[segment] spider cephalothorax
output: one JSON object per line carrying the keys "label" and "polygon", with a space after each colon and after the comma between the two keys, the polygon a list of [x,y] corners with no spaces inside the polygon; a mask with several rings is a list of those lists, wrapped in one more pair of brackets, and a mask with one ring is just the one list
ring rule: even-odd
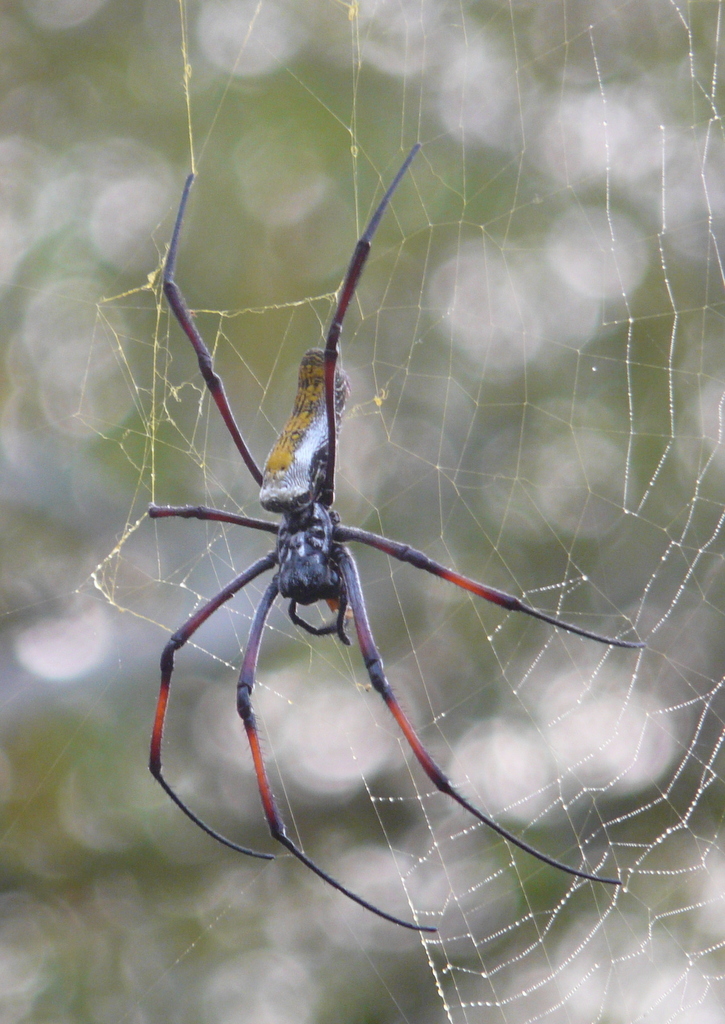
{"label": "spider cephalothorax", "polygon": [[284,598],[288,598],[303,605],[308,605],[321,600],[332,600],[338,598],[340,587],[340,577],[335,565],[334,553],[336,546],[333,540],[334,521],[331,512],[324,506],[317,502],[293,512],[285,514],[279,528],[277,546],[279,594]]}
{"label": "spider cephalothorax", "polygon": [[[349,644],[344,622],[351,617],[370,682],[391,713],[421,767],[435,786],[480,821],[540,861],[579,878],[619,885],[619,879],[604,877],[558,862],[504,829],[459,793],[422,744],[388,682],[370,626],[355,560],[345,544],[362,543],[447,581],[505,609],[519,611],[577,635],[609,645],[631,648],[644,646],[639,642],[606,637],[570,624],[531,607],[518,598],[455,572],[410,546],[358,528],[343,526],[332,509],[337,441],[349,383],[338,363],[339,341],[343,320],[369,253],[371,241],[390,199],[419,149],[419,143],[409,153],[355,247],[327,335],[325,350],[310,349],[302,360],[293,412],[261,471],[242,436],[209,353],[174,278],[178,241],[193,174],[186,181],[164,270],[164,290],[171,308],[194,348],[204,380],[243,459],[260,490],[262,508],[282,515],[279,524],[203,506],[149,506],[151,518],[190,518],[234,524],[277,535],[275,549],[241,573],[198,610],[168,640],[161,658],[161,682],[151,743],[150,770],[161,786],[195,824],[224,845],[250,856],[269,859],[271,854],[250,850],[224,837],[199,818],[169,785],[162,772],[161,747],[175,654],[217,609],[263,573],[277,568],[255,612],[237,686],[237,707],[247,735],[265,816],[272,836],[327,883],[369,911],[406,928],[430,932],[436,929],[394,917],[348,889],[313,862],[288,836],[269,783],[252,706],[252,693],[263,630],[276,597],[290,600],[289,615],[294,623],[315,635],[335,634],[342,643]],[[297,604],[308,605],[324,600],[337,613],[336,622],[315,628],[297,615]]]}
{"label": "spider cephalothorax", "polygon": [[[314,635],[336,633],[344,645],[350,642],[344,627],[347,604],[339,563],[341,548],[332,538],[338,516],[317,501],[294,512],[284,514],[278,533],[276,553],[279,569],[275,577],[281,597],[290,599],[289,614],[292,621]],[[325,600],[331,609],[337,612],[335,623],[324,626],[314,627],[297,615],[297,604],[309,605]]]}

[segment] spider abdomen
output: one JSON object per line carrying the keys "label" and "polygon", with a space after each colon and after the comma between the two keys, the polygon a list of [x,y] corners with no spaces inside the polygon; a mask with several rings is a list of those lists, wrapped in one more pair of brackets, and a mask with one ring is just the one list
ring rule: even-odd
{"label": "spider abdomen", "polygon": [[[283,430],[268,456],[264,470],[260,498],[263,508],[273,512],[289,512],[309,504],[318,498],[326,470],[328,432],[325,396],[324,355],[322,349],[309,349],[300,362],[297,391],[292,412]],[[348,377],[338,366],[335,376],[335,404],[336,430],[339,431],[345,404],[350,388]]]}

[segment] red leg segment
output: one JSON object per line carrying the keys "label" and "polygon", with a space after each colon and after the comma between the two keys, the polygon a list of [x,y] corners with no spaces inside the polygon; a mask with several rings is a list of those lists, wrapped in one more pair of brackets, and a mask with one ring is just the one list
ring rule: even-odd
{"label": "red leg segment", "polygon": [[276,565],[276,555],[270,554],[260,559],[226,586],[223,590],[200,609],[168,640],[161,657],[161,682],[151,740],[149,766],[151,773],[174,802],[196,825],[213,838],[238,852],[263,859],[273,859],[273,855],[250,850],[227,839],[209,826],[194,813],[174,791],[163,776],[161,753],[163,733],[176,651],[182,647],[209,617],[253,579]]}
{"label": "red leg segment", "polygon": [[471,579],[448,568],[430,558],[422,552],[407,545],[364,530],[338,525],[334,531],[334,539],[339,542],[359,542],[375,548],[401,561],[413,565],[510,611],[521,612],[576,635],[612,646],[627,648],[642,648],[647,646],[642,642],[607,637],[575,626],[534,608],[514,596]]}
{"label": "red leg segment", "polygon": [[620,879],[603,877],[568,866],[544,854],[509,832],[459,794],[450,781],[426,750],[399,704],[386,678],[379,652],[375,644],[369,623],[359,578],[354,560],[344,548],[338,561],[346,583],[349,604],[352,609],[360,648],[373,687],[380,695],[399,726],[417,760],[436,788],[449,796],[475,817],[513,844],[548,865],[580,878],[615,885],[622,885]]}
{"label": "red leg segment", "polygon": [[285,826],[277,807],[264,762],[251,697],[255,679],[258,656],[262,636],[268,614],[278,593],[276,577],[270,584],[256,611],[244,657],[237,690],[237,701],[238,711],[242,719],[249,743],[263,809],[271,835],[301,862],[328,884],[356,903],[387,921],[415,931],[436,932],[435,928],[417,925],[403,920],[387,913],[351,891],[314,863],[287,835]]}

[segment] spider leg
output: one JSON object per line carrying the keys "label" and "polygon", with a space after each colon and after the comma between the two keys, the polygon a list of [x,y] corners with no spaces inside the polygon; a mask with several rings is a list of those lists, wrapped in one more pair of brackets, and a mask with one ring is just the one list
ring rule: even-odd
{"label": "spider leg", "polygon": [[402,543],[397,542],[371,532],[352,527],[337,525],[334,531],[334,539],[339,542],[359,542],[375,548],[401,561],[413,565],[510,611],[521,612],[576,635],[612,646],[638,649],[647,646],[642,642],[608,637],[580,628],[530,606],[515,596],[488,586],[455,572],[430,558],[422,552]]}
{"label": "spider leg", "polygon": [[149,517],[153,519],[170,517],[191,518],[228,523],[265,531],[276,534],[279,528],[278,524],[227,512],[204,506],[161,506],[151,503],[148,510]]}
{"label": "spider leg", "polygon": [[315,627],[300,617],[297,613],[297,601],[291,600],[288,609],[289,617],[294,624],[302,628],[309,633],[316,636],[328,635],[337,632],[337,622],[319,627]]}
{"label": "spider leg", "polygon": [[356,903],[380,917],[393,923],[415,931],[436,932],[435,928],[419,925],[405,921],[387,913],[351,891],[315,864],[287,835],[285,825],[278,810],[268,777],[262,753],[251,697],[255,679],[258,655],[265,623],[270,610],[279,590],[276,576],[269,585],[256,611],[242,665],[237,690],[237,707],[248,738],[260,795],[271,836],[324,881]]}
{"label": "spider leg", "polygon": [[288,613],[291,620],[294,624],[302,628],[312,635],[318,636],[336,634],[346,646],[350,646],[350,640],[344,630],[345,614],[346,608],[339,607],[335,621],[324,626],[318,627],[312,625],[299,616],[297,612],[297,602],[291,601],[289,606]]}
{"label": "spider leg", "polygon": [[334,495],[334,480],[336,455],[335,374],[339,351],[338,344],[344,318],[368,257],[372,239],[392,196],[415,156],[421,147],[421,143],[415,143],[388,189],[356,245],[344,279],[335,311],[327,334],[325,352],[325,391],[328,434],[325,478],[319,500],[328,507],[332,506]]}
{"label": "spider leg", "polygon": [[230,433],[248,469],[257,484],[261,485],[263,477],[261,472],[242,436],[232,411],[221,378],[214,372],[211,354],[194,323],[192,314],[174,278],[178,246],[184,214],[194,177],[193,173],[187,177],[179,207],[175,224],[163,272],[163,289],[169,305],[177,320],[189,339],[197,355],[200,371]]}
{"label": "spider leg", "polygon": [[288,612],[292,622],[304,629],[312,635],[327,635],[335,633],[344,645],[350,646],[351,642],[346,632],[346,621],[348,605],[344,582],[340,576],[339,596],[335,599],[328,599],[327,602],[331,609],[337,611],[335,622],[321,627],[312,626],[297,614],[297,601],[291,600]]}
{"label": "spider leg", "polygon": [[622,885],[621,880],[597,875],[573,868],[542,853],[498,824],[466,799],[458,792],[424,747],[408,718],[403,711],[384,673],[382,662],[371,631],[356,565],[350,553],[343,549],[338,561],[346,583],[349,600],[353,611],[358,640],[366,668],[373,687],[380,695],[396,721],[417,760],[434,785],[442,792],[449,796],[475,817],[513,844],[548,865],[574,876],[589,880],[615,885]]}
{"label": "spider leg", "polygon": [[162,740],[176,651],[182,647],[208,618],[246,585],[262,573],[276,565],[276,554],[270,553],[256,562],[222,589],[219,593],[200,609],[178,630],[174,633],[165,646],[161,658],[161,682],[151,739],[149,768],[154,777],[173,801],[199,828],[224,845],[244,854],[263,859],[273,859],[273,855],[259,852],[243,847],[225,838],[200,819],[175,792],[163,776],[161,754]]}

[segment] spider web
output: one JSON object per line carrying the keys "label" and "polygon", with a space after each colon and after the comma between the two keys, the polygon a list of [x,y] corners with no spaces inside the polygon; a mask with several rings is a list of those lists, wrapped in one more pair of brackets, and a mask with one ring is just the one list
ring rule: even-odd
{"label": "spider web", "polygon": [[[120,481],[127,525],[90,575],[81,616],[110,615],[118,634],[117,736],[104,741],[103,771],[94,757],[64,785],[61,820],[80,847],[118,858],[88,871],[105,950],[116,949],[120,968],[104,967],[105,1001],[83,989],[97,1019],[346,1020],[486,1022],[725,1021],[723,923],[722,615],[723,416],[722,265],[718,242],[725,192],[719,77],[722,6],[653,1],[626,5],[390,3],[316,5],[265,1],[181,7],[178,25],[162,34],[183,83],[170,91],[198,173],[181,242],[177,278],[211,348],[245,438],[261,462],[290,408],[299,357],[322,339],[354,241],[414,141],[424,145],[387,212],[343,332],[342,355],[353,389],[341,436],[336,506],[344,522],[385,534],[583,628],[646,641],[645,651],[609,649],[500,610],[376,552],[356,549],[371,622],[391,682],[429,749],[464,793],[509,830],[558,860],[623,880],[622,888],[580,882],[514,849],[429,785],[368,683],[358,649],[296,631],[281,609],[273,614],[263,644],[255,696],[270,773],[289,830],[322,867],[385,910],[439,929],[417,937],[365,913],[288,859],[243,863],[194,830],[144,776],[158,656],[168,636],[204,601],[269,548],[269,539],[228,525],[146,519],[147,502],[205,504],[258,516],[256,490],[201,383],[193,354],[162,300],[158,276],[190,150],[173,161],[116,152],[111,163],[120,181],[156,180],[153,273],[97,305],[78,418]],[[234,683],[262,580],[221,610],[178,656],[164,753],[168,778],[204,820],[245,845],[270,850],[234,698]],[[118,209],[127,217],[134,192],[127,186]]]}

